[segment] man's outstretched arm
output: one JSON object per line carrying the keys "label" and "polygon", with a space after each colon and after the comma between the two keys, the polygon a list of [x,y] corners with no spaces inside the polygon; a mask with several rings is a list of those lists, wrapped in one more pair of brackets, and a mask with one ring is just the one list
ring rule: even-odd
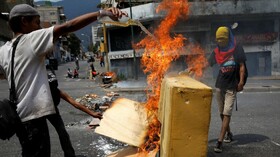
{"label": "man's outstretched arm", "polygon": [[60,91],[60,97],[69,103],[76,108],[84,112],[93,117],[97,118],[102,119],[102,114],[98,112],[94,112],[87,108],[83,105],[76,101],[69,95],[65,92],[61,90]]}
{"label": "man's outstretched arm", "polygon": [[59,37],[62,35],[64,35],[78,30],[84,27],[97,20],[98,17],[108,16],[113,19],[117,20],[117,19],[122,17],[123,16],[128,16],[126,12],[123,12],[117,8],[112,7],[112,8],[105,9],[101,11],[94,12],[85,14],[77,17],[63,24],[54,26],[54,42]]}

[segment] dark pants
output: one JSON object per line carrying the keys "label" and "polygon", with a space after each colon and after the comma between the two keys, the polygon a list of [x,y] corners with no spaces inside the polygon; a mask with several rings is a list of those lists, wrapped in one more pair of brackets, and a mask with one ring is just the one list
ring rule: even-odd
{"label": "dark pants", "polygon": [[22,123],[22,127],[18,129],[17,133],[16,133],[19,139],[20,143],[22,147],[22,157],[50,157],[50,139],[49,132],[47,124],[46,119],[45,117],[32,120],[30,120]]}
{"label": "dark pants", "polygon": [[104,61],[100,61],[100,65],[102,68],[105,64]]}
{"label": "dark pants", "polygon": [[75,157],[75,152],[71,143],[69,135],[66,130],[64,123],[61,117],[57,108],[56,106],[56,112],[58,113],[51,115],[47,116],[47,118],[50,122],[55,128],[58,134],[60,141],[61,146],[64,152],[64,156],[67,157]]}

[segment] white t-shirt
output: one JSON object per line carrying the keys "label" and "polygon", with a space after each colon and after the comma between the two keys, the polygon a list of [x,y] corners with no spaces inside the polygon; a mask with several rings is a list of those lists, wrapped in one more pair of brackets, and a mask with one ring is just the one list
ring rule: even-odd
{"label": "white t-shirt", "polygon": [[[45,65],[45,58],[46,54],[52,51],[54,46],[53,41],[53,27],[45,29],[41,29],[22,36],[19,42],[15,53],[14,64],[14,77],[18,100],[17,111],[22,121],[23,122],[34,119],[38,118],[55,113],[55,111],[48,81],[46,68]],[[15,39],[14,38],[12,42],[8,42],[0,48],[0,66],[4,71],[10,85],[11,65],[12,43]]]}

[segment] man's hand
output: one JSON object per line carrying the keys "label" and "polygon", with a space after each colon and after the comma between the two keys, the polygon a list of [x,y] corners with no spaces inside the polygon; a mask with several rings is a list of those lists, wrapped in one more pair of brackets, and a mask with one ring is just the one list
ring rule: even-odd
{"label": "man's hand", "polygon": [[238,63],[240,64],[239,75],[240,76],[239,80],[240,80],[237,87],[237,92],[242,91],[244,86],[244,82],[245,70],[245,66],[243,61],[242,63]]}
{"label": "man's hand", "polygon": [[98,112],[93,112],[92,116],[95,118],[102,119],[102,113]]}
{"label": "man's hand", "polygon": [[117,8],[113,7],[109,8],[101,10],[100,9],[100,13],[99,18],[101,18],[105,16],[109,16],[112,20],[116,21],[122,17],[122,16],[126,16],[127,18],[128,14],[125,12],[124,12]]}
{"label": "man's hand", "polygon": [[237,92],[239,92],[243,90],[244,84],[243,82],[239,82],[238,86],[237,87]]}

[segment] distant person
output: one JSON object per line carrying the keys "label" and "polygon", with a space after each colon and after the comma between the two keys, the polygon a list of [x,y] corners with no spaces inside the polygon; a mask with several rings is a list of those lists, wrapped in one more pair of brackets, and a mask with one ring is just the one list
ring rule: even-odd
{"label": "distant person", "polygon": [[79,58],[77,56],[75,59],[76,69],[79,70]]}
{"label": "distant person", "polygon": [[68,79],[69,78],[73,78],[73,74],[71,69],[69,68],[68,67],[67,74]]}
{"label": "distant person", "polygon": [[[113,19],[118,19],[123,15],[127,16],[127,14],[114,7],[82,15],[65,23],[47,28],[42,29],[40,25],[40,16],[37,10],[31,6],[26,4],[20,4],[14,6],[10,12],[9,17],[9,25],[15,37],[0,48],[0,64],[1,68],[5,72],[5,76],[10,76],[11,72],[10,68],[11,64],[12,44],[18,36],[22,35],[21,39],[18,44],[15,54],[14,61],[14,76],[16,91],[16,95],[18,96],[17,111],[25,129],[16,131],[22,148],[22,157],[50,157],[50,138],[46,118],[46,116],[56,113],[49,86],[45,64],[45,57],[52,52],[55,43],[59,38],[61,36],[78,30],[90,24],[99,18],[105,16],[109,16]],[[11,81],[10,77],[7,77],[9,83]]]}
{"label": "distant person", "polygon": [[73,78],[79,78],[79,74],[77,69],[74,69],[73,74]]}
{"label": "distant person", "polygon": [[76,101],[65,92],[58,88],[58,82],[54,71],[48,66],[46,66],[46,67],[48,71],[48,78],[52,96],[53,100],[55,106],[56,114],[53,114],[46,117],[55,128],[58,134],[60,141],[61,146],[64,152],[64,156],[67,157],[75,157],[75,152],[70,139],[69,135],[66,130],[65,127],[63,120],[59,112],[58,106],[61,98],[63,99],[76,108],[86,113],[95,118],[99,118],[100,119],[102,118],[102,114],[97,112],[94,112],[90,110],[83,105]]}
{"label": "distant person", "polygon": [[90,71],[92,75],[92,79],[96,79],[94,78],[98,75],[97,71],[96,71],[93,63],[90,63]]}
{"label": "distant person", "polygon": [[233,139],[233,135],[230,129],[230,121],[234,104],[236,97],[237,92],[242,91],[245,82],[244,78],[245,74],[245,65],[246,57],[242,46],[238,45],[230,28],[222,26],[218,28],[216,32],[216,38],[217,46],[214,50],[210,56],[209,63],[212,67],[215,63],[219,65],[219,73],[217,77],[215,86],[216,88],[216,94],[218,106],[222,123],[221,129],[217,143],[214,149],[215,152],[220,153],[222,152],[222,145],[223,141],[229,144]]}
{"label": "distant person", "polygon": [[90,57],[87,62],[90,63],[91,63],[95,62],[95,60],[93,56],[90,56]]}
{"label": "distant person", "polygon": [[88,66],[89,70],[89,76],[90,74],[89,79],[93,79],[95,76],[93,76],[93,73],[96,72],[94,65],[95,60],[93,56],[90,56],[89,60],[88,58],[89,68]]}
{"label": "distant person", "polygon": [[100,57],[100,65],[101,67],[105,66],[104,60],[104,56],[102,54]]}
{"label": "distant person", "polygon": [[98,72],[95,70],[92,71],[92,76],[95,81],[95,77],[100,74],[98,73],[100,72]]}

